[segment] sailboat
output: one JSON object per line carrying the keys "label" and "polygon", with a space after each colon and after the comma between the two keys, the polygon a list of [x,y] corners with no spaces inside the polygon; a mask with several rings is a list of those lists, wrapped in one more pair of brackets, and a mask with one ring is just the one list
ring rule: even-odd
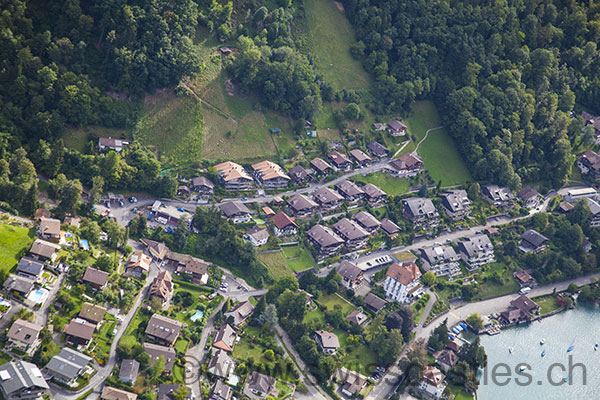
{"label": "sailboat", "polygon": [[544,345],[545,343],[545,339],[542,338],[540,341],[540,345]]}
{"label": "sailboat", "polygon": [[594,347],[594,350],[597,351],[599,346],[599,345],[597,342]]}
{"label": "sailboat", "polygon": [[546,350],[544,349],[541,354],[542,359],[546,354]]}
{"label": "sailboat", "polygon": [[513,347],[508,347],[509,354],[510,352],[512,355],[513,349],[514,351]]}
{"label": "sailboat", "polygon": [[574,345],[572,345],[568,347],[567,352],[570,352],[574,349]]}

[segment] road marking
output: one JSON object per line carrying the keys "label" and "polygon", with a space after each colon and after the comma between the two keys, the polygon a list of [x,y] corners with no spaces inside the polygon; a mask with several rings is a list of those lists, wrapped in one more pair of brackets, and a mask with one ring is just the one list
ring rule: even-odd
{"label": "road marking", "polygon": [[455,318],[455,319],[460,320],[460,317],[453,312],[454,311],[449,311],[449,315],[450,315]]}

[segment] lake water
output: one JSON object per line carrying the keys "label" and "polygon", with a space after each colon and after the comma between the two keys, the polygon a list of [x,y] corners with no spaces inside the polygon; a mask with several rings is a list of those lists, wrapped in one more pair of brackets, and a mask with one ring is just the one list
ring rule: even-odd
{"label": "lake water", "polygon": [[[545,319],[540,322],[534,322],[524,326],[505,330],[495,336],[482,336],[481,340],[488,356],[488,368],[481,374],[478,400],[522,399],[533,400],[593,399],[600,399],[600,349],[594,350],[595,344],[600,342],[600,310],[580,307]],[[525,370],[521,371],[520,363],[526,363]],[[571,352],[566,351],[571,345],[575,346]],[[545,345],[540,345],[540,339],[545,339]],[[546,355],[541,357],[542,350],[546,350]],[[513,348],[512,355],[509,351],[509,346]]]}

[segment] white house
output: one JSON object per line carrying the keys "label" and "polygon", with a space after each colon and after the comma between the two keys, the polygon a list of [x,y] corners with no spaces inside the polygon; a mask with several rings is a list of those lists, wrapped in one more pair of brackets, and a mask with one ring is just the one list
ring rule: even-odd
{"label": "white house", "polygon": [[413,300],[422,290],[420,282],[421,273],[418,266],[413,262],[406,262],[399,265],[394,263],[389,266],[384,284],[384,288],[386,297],[403,304],[410,304]]}

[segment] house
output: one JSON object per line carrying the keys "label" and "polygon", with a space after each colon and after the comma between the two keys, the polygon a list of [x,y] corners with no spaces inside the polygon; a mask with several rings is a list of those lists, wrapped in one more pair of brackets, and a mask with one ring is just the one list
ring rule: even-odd
{"label": "house", "polygon": [[12,325],[7,334],[8,344],[11,348],[16,349],[28,355],[32,355],[40,344],[39,335],[42,329],[42,326],[21,319],[17,319]]}
{"label": "house", "polygon": [[487,201],[500,208],[506,210],[512,208],[514,204],[515,197],[511,190],[507,187],[503,187],[493,184],[489,184],[482,186],[481,191],[483,196]]}
{"label": "house", "polygon": [[74,385],[79,377],[83,375],[88,366],[91,362],[92,358],[82,353],[67,347],[61,349],[59,354],[53,357],[44,368],[45,374],[47,377],[64,385]]}
{"label": "house", "polygon": [[82,278],[82,282],[90,284],[93,288],[97,290],[101,290],[105,288],[107,284],[109,273],[90,267],[88,267],[85,272]]}
{"label": "house", "polygon": [[540,308],[536,303],[524,295],[520,295],[519,297],[511,301],[508,309],[500,314],[500,320],[506,325],[511,325],[530,321],[535,315],[539,314]]}
{"label": "house", "polygon": [[136,400],[138,395],[127,391],[108,386],[104,386],[104,387],[100,396],[100,400]]}
{"label": "house", "polygon": [[296,194],[287,200],[287,204],[291,212],[296,216],[301,218],[308,217],[312,216],[319,206],[316,202],[306,196],[302,194]]}
{"label": "house", "polygon": [[28,257],[22,257],[17,266],[16,271],[17,275],[30,279],[34,281],[38,281],[42,276],[44,269],[44,263],[32,258]]}
{"label": "house", "polygon": [[148,273],[150,269],[150,265],[152,261],[150,257],[145,254],[140,250],[131,253],[127,260],[125,267],[125,274],[139,278]]}
{"label": "house", "polygon": [[459,262],[460,259],[451,245],[437,243],[436,244],[429,246],[420,249],[423,267],[425,271],[430,271],[437,276],[448,276],[453,277],[461,273]]}
{"label": "house", "polygon": [[579,200],[585,198],[589,198],[596,201],[598,197],[598,193],[595,188],[591,187],[586,187],[584,188],[569,189],[565,195],[564,194],[564,199],[570,203],[575,204]]}
{"label": "house", "polygon": [[203,260],[190,255],[173,252],[171,251],[167,256],[167,265],[175,268],[178,274],[184,274],[190,276],[192,284],[205,285],[208,283],[209,277],[208,269],[210,264]]}
{"label": "house", "polygon": [[598,135],[600,135],[600,117],[592,115],[586,112],[582,112],[581,114],[584,120],[584,122],[586,126],[588,125],[592,126],[595,132],[596,139],[596,143],[598,143]]}
{"label": "house", "polygon": [[322,159],[317,157],[312,160],[311,159],[310,165],[317,175],[328,175],[333,169],[333,167],[328,163]]}
{"label": "house", "polygon": [[266,244],[269,238],[269,231],[265,228],[261,228],[256,226],[246,231],[243,237],[244,240],[250,242],[254,247],[258,247],[262,246]]}
{"label": "house", "polygon": [[562,214],[566,214],[571,211],[574,207],[574,205],[564,200],[560,202],[558,207],[557,210],[559,212]]}
{"label": "house", "polygon": [[140,364],[139,362],[133,359],[124,359],[121,364],[119,371],[119,379],[123,382],[127,383],[128,382],[134,383],[136,380],[139,372]]}
{"label": "house", "polygon": [[422,227],[425,229],[430,230],[436,228],[439,224],[439,214],[432,201],[428,198],[413,197],[402,200],[403,208],[403,214],[406,219],[413,223],[414,227]]}
{"label": "house", "polygon": [[342,277],[342,285],[348,289],[355,289],[362,285],[364,277],[364,271],[362,270],[354,264],[346,260],[342,260],[336,269],[337,273]]}
{"label": "house", "polygon": [[78,217],[66,216],[64,220],[65,225],[71,226],[76,228],[80,228],[81,218]]}
{"label": "house", "polygon": [[106,138],[101,136],[98,141],[98,147],[100,151],[107,150],[113,150],[118,153],[125,147],[131,143],[126,140],[119,139],[115,139],[111,137]]}
{"label": "house", "polygon": [[535,281],[533,277],[526,271],[521,269],[522,270],[515,271],[513,274],[514,277],[520,285],[522,287],[532,287],[535,285]]}
{"label": "house", "polygon": [[335,333],[322,330],[316,330],[314,338],[318,345],[324,353],[329,354],[335,354],[340,347],[339,339]]}
{"label": "house", "polygon": [[344,243],[344,240],[328,227],[320,225],[314,225],[307,233],[307,237],[309,241],[315,248],[320,258],[325,258],[330,257],[339,251]]}
{"label": "house", "polygon": [[480,268],[481,266],[495,261],[494,251],[494,247],[489,238],[486,234],[477,234],[472,236],[461,239],[458,243],[458,245],[460,256],[468,265],[470,269]]}
{"label": "house", "polygon": [[212,195],[214,191],[214,183],[207,178],[202,176],[198,176],[200,177],[195,177],[191,179],[191,189],[196,192],[200,193],[202,195]]}
{"label": "house", "polygon": [[232,319],[231,323],[234,327],[238,328],[243,325],[254,312],[254,307],[250,301],[242,301],[223,314],[227,320]]}
{"label": "house", "polygon": [[402,304],[410,304],[422,290],[422,286],[420,283],[421,272],[418,267],[414,262],[405,262],[399,265],[393,262],[388,268],[384,285],[386,297]]}
{"label": "house", "polygon": [[235,200],[223,203],[219,206],[222,213],[228,220],[235,224],[249,222],[253,219],[252,218],[250,211],[245,204],[240,201]]}
{"label": "house", "polygon": [[381,224],[373,215],[365,211],[361,211],[353,215],[353,220],[357,222],[360,226],[366,230],[367,232],[372,233],[378,230]]}
{"label": "house", "polygon": [[263,206],[261,209],[261,210],[266,217],[269,218],[273,217],[276,214],[271,207],[267,206]]}
{"label": "house", "polygon": [[319,205],[322,212],[329,212],[334,210],[338,208],[342,203],[344,199],[341,195],[328,187],[322,186],[313,193],[313,198]]}
{"label": "house", "polygon": [[250,174],[240,165],[229,161],[219,164],[214,167],[220,175],[221,184],[225,190],[232,191],[242,191],[251,190],[254,185],[254,180]]}
{"label": "house", "polygon": [[276,236],[280,237],[284,236],[288,236],[297,234],[297,226],[293,219],[283,212],[278,212],[272,219],[274,227],[274,232]]}
{"label": "house", "polygon": [[63,331],[65,335],[67,341],[79,346],[87,347],[90,343],[93,337],[96,326],[97,325],[80,318],[73,318],[69,323],[64,326]]}
{"label": "house", "polygon": [[366,314],[361,311],[357,310],[356,310],[352,312],[346,317],[346,318],[351,324],[362,325],[368,318]]}
{"label": "house", "polygon": [[213,340],[212,346],[227,352],[232,352],[234,347],[237,336],[235,330],[228,324],[224,324],[217,332]]}
{"label": "house", "polygon": [[296,165],[289,171],[289,175],[292,181],[298,185],[302,186],[312,181],[313,179],[312,173],[313,174],[312,170],[308,170],[304,168],[300,165]]}
{"label": "house", "polygon": [[350,250],[354,250],[362,248],[366,246],[370,236],[368,232],[355,222],[352,221],[346,218],[341,219],[333,225],[334,231],[344,239],[346,249]]}
{"label": "house", "polygon": [[243,392],[244,394],[252,399],[261,398],[265,398],[267,395],[274,394],[273,398],[278,396],[273,392],[276,391],[275,386],[276,381],[275,378],[253,371],[250,375],[244,387]]}
{"label": "house", "polygon": [[341,368],[337,368],[334,374],[334,379],[336,380],[340,387],[341,392],[348,397],[353,397],[363,391],[367,385],[367,378],[359,373],[348,369],[344,367],[339,367]]}
{"label": "house", "polygon": [[400,229],[395,223],[387,218],[383,218],[381,221],[381,227],[382,231],[386,233],[390,238],[394,239],[397,234],[399,233]]}
{"label": "house", "polygon": [[422,380],[419,385],[418,390],[427,398],[438,400],[442,398],[447,385],[444,381],[445,375],[436,367],[429,366],[425,368],[423,373]]}
{"label": "house", "polygon": [[586,202],[587,200],[588,207],[590,211],[589,223],[591,227],[600,227],[600,204],[596,201],[589,198],[585,198]]}
{"label": "house", "polygon": [[594,179],[600,178],[600,154],[590,150],[588,150],[581,154],[577,159],[577,166],[583,175],[588,175]]}
{"label": "house", "polygon": [[545,250],[547,247],[546,243],[549,239],[535,230],[529,229],[523,233],[521,242],[519,248],[524,252],[531,252],[537,254]]}
{"label": "house", "polygon": [[140,242],[145,245],[148,251],[152,258],[159,261],[163,261],[166,257],[170,250],[163,242],[158,242],[153,240],[142,238]]}
{"label": "house", "polygon": [[222,55],[228,55],[232,54],[233,50],[231,48],[227,47],[219,47],[218,50]]}
{"label": "house", "polygon": [[47,218],[51,218],[52,217],[52,213],[48,209],[40,208],[41,209],[37,209],[34,215],[34,219],[37,221],[38,221],[43,217]]}
{"label": "house", "polygon": [[405,135],[407,130],[407,126],[401,122],[397,120],[391,120],[387,122],[387,129],[389,133],[393,136],[401,136]]}
{"label": "house", "polygon": [[529,186],[526,186],[517,192],[517,198],[522,202],[525,207],[530,208],[535,208],[539,206],[543,198],[536,190]]}
{"label": "house", "polygon": [[173,287],[172,277],[169,271],[163,269],[154,279],[151,285],[148,293],[149,299],[157,298],[165,309],[171,300]]}
{"label": "house", "polygon": [[40,400],[50,395],[49,387],[43,377],[42,373],[36,365],[25,361],[17,360],[19,361],[13,361],[0,365],[0,388],[3,400]]}
{"label": "house", "polygon": [[190,196],[191,194],[191,189],[187,186],[183,185],[179,185],[177,189],[177,194],[183,196]]}
{"label": "house", "polygon": [[337,170],[348,171],[352,169],[353,164],[351,160],[345,154],[341,153],[335,150],[328,155],[328,159]]}
{"label": "house", "polygon": [[454,367],[458,361],[458,357],[454,351],[447,349],[443,349],[436,357],[435,361],[442,369],[446,374]]}
{"label": "house", "polygon": [[371,127],[372,127],[373,130],[377,132],[380,131],[385,131],[387,128],[387,124],[385,123],[373,123]]}
{"label": "house", "polygon": [[375,313],[377,313],[382,309],[384,308],[387,303],[387,301],[371,293],[369,293],[365,296],[364,300],[366,307]]}
{"label": "house", "polygon": [[165,362],[164,373],[169,374],[172,372],[175,362],[177,354],[174,348],[150,343],[143,343],[143,348],[145,352],[149,355],[150,359],[150,365],[154,364],[157,361],[162,357]]}
{"label": "house", "polygon": [[182,322],[154,313],[148,322],[145,332],[146,337],[158,343],[168,346],[173,346],[177,340],[183,326]]}
{"label": "house", "polygon": [[104,307],[87,302],[83,302],[81,310],[78,314],[79,318],[83,319],[89,322],[97,325],[102,321],[106,312],[106,308]]}
{"label": "house", "polygon": [[164,224],[170,223],[176,226],[180,220],[182,220],[189,223],[192,219],[192,215],[188,212],[181,208],[170,205],[164,204],[160,201],[156,200],[152,206],[152,210],[154,217],[154,219]]}
{"label": "house", "polygon": [[44,261],[49,261],[54,262],[56,258],[57,254],[61,249],[60,245],[40,239],[36,239],[33,244],[29,252],[32,257]]}
{"label": "house", "polygon": [[252,165],[254,176],[257,182],[266,189],[282,189],[288,186],[291,179],[279,165],[267,160],[260,162]]}
{"label": "house", "polygon": [[367,166],[371,164],[372,163],[372,159],[366,153],[359,149],[354,149],[350,151],[350,155],[351,157],[358,166]]}
{"label": "house", "polygon": [[364,198],[365,194],[363,190],[357,186],[354,182],[346,180],[335,185],[336,190],[343,196],[345,200],[352,204],[356,203],[360,201]]}
{"label": "house", "polygon": [[228,379],[230,375],[234,372],[235,366],[235,361],[226,353],[228,352],[218,349],[208,363],[207,369],[209,373],[219,378]]}
{"label": "house", "polygon": [[370,183],[368,183],[362,187],[363,192],[365,193],[365,197],[367,201],[371,207],[376,208],[384,205],[386,201],[387,195],[383,190],[376,186]]}
{"label": "house", "polygon": [[60,239],[60,233],[61,225],[60,220],[56,219],[41,217],[38,232],[41,238],[47,240],[58,243]]}
{"label": "house", "polygon": [[392,176],[403,177],[408,177],[415,176],[423,167],[423,162],[419,156],[411,153],[407,153],[402,155],[397,159],[390,162],[390,173]]}
{"label": "house", "polygon": [[34,281],[28,278],[12,274],[8,276],[8,277],[3,284],[3,287],[9,294],[13,292],[25,298],[27,298],[30,293],[33,289],[34,285]]}
{"label": "house", "polygon": [[[156,400],[177,400],[180,398],[176,395],[183,385],[175,384],[160,384],[158,388],[157,396]],[[193,394],[190,387],[185,386],[187,393],[184,400],[192,400]]]}
{"label": "house", "polygon": [[229,386],[221,381],[222,380],[217,380],[209,396],[209,400],[231,400],[233,393],[233,389]]}
{"label": "house", "polygon": [[442,200],[441,204],[443,209],[449,217],[450,216],[452,219],[457,220],[462,219],[470,213],[470,209],[471,203],[467,195],[466,190],[460,189],[451,189],[453,190],[448,190],[440,195]]}
{"label": "house", "polygon": [[367,145],[367,152],[373,157],[380,158],[384,158],[388,157],[389,153],[389,149],[387,148],[383,145],[376,141],[373,141]]}

